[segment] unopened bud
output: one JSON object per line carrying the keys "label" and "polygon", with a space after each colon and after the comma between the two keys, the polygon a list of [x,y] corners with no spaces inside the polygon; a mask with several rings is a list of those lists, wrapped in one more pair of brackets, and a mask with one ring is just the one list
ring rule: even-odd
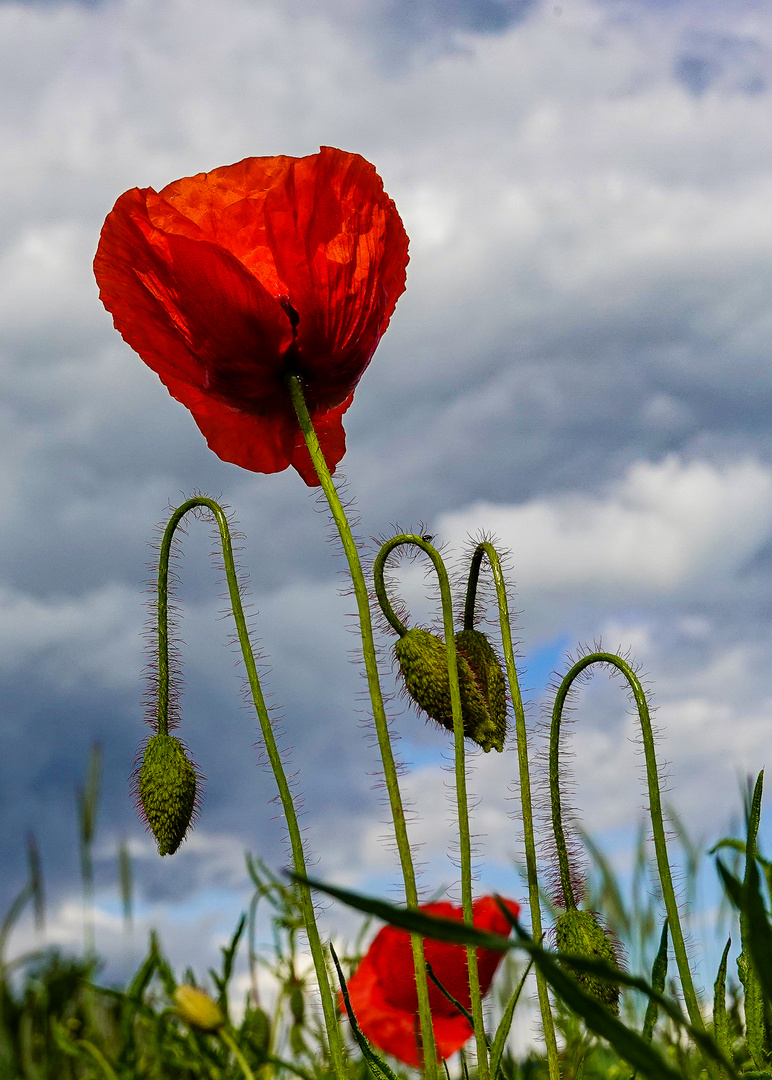
{"label": "unopened bud", "polygon": [[290,991],[289,999],[291,1012],[293,1020],[296,1024],[303,1024],[305,1013],[305,998],[303,990],[303,984],[297,980],[293,980]]}
{"label": "unopened bud", "polygon": [[[616,951],[607,931],[603,928],[594,912],[574,908],[561,913],[555,921],[558,951],[570,953],[590,959],[602,960],[617,968],[619,961]],[[619,1012],[619,986],[602,980],[588,973],[577,970],[568,961],[562,965],[585,990],[600,1001],[615,1015]]]}
{"label": "unopened bud", "polygon": [[467,662],[476,680],[483,697],[487,704],[490,717],[495,729],[495,736],[491,740],[492,746],[499,752],[503,751],[507,728],[507,703],[504,672],[493,648],[485,634],[473,628],[460,631],[456,636],[457,649]]}
{"label": "unopened bud", "polygon": [[[453,731],[453,722],[446,648],[442,640],[434,634],[421,628],[412,628],[396,642],[395,651],[408,694],[426,714],[449,730]],[[464,735],[477,743],[487,752],[494,747],[499,751],[503,749],[506,705],[504,700],[504,716],[492,715],[482,680],[478,680],[475,668],[466,660],[463,644],[456,653]],[[479,660],[479,647],[474,661]],[[480,666],[485,667],[488,657]]]}
{"label": "unopened bud", "polygon": [[188,984],[182,984],[173,992],[173,1000],[181,1017],[191,1026],[203,1031],[212,1033],[217,1031],[225,1024],[225,1017],[216,1002],[203,990]]}
{"label": "unopened bud", "polygon": [[197,783],[195,770],[186,755],[181,741],[173,736],[156,734],[150,740],[146,748],[139,773],[137,789],[140,804],[145,817],[157,841],[159,852],[162,856],[176,851],[183,839],[191,822],[196,802]]}
{"label": "unopened bud", "polygon": [[245,1013],[240,1031],[242,1038],[246,1039],[255,1053],[262,1057],[267,1054],[270,1040],[271,1028],[270,1020],[265,1011],[259,1008],[249,1008]]}

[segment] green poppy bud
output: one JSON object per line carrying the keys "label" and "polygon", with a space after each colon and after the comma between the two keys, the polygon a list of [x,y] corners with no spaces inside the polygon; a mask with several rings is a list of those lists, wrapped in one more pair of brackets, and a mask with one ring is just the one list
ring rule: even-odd
{"label": "green poppy bud", "polygon": [[[556,920],[557,949],[562,952],[568,952],[590,959],[602,960],[613,966],[618,966],[618,959],[613,943],[594,912],[573,908],[561,913]],[[584,989],[604,1004],[616,1016],[619,1010],[619,986],[600,980],[587,973],[576,970],[568,963],[563,963],[564,969],[571,974]]]}
{"label": "green poppy bud", "polygon": [[[414,628],[407,631],[396,643],[395,652],[408,693],[417,705],[430,717],[452,732],[453,723],[446,649],[444,642],[435,634],[420,628]],[[463,631],[456,638],[458,647],[457,662],[464,732],[465,736],[476,742],[487,752],[491,749],[502,750],[506,728],[506,700],[502,706],[497,697],[493,713],[488,695],[490,686],[497,685],[490,669],[490,657],[476,639],[472,639],[472,660],[466,658],[466,636],[471,632]],[[480,634],[495,660],[495,655],[484,636]],[[459,636],[464,640],[459,646]]]}
{"label": "green poppy bud", "polygon": [[137,791],[139,802],[145,817],[157,841],[160,855],[173,854],[182,841],[190,824],[196,805],[197,781],[194,768],[188,759],[181,741],[173,736],[156,734],[149,740],[138,775]]}
{"label": "green poppy bud", "polygon": [[503,749],[507,728],[507,703],[504,672],[494,650],[485,634],[475,629],[466,629],[459,632],[455,638],[458,651],[466,659],[487,704],[491,720],[495,728],[495,737],[491,741],[494,748],[501,753]]}
{"label": "green poppy bud", "polygon": [[270,1039],[270,1020],[265,1011],[260,1008],[248,1008],[245,1013],[240,1032],[242,1040],[246,1040],[249,1046],[259,1060],[263,1060],[268,1051]]}
{"label": "green poppy bud", "polygon": [[293,979],[291,986],[289,998],[291,1012],[293,1020],[296,1024],[303,1024],[305,1013],[305,998],[303,990],[303,984],[298,980]]}

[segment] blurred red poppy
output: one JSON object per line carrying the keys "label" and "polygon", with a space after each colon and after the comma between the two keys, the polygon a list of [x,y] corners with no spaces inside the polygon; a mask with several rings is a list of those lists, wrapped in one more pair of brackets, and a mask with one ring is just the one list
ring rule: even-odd
{"label": "blurred red poppy", "polygon": [[171,394],[189,409],[212,450],[222,459],[258,472],[275,472],[293,464],[309,485],[318,483],[284,382],[288,373],[300,376],[311,416],[331,472],[346,451],[342,417],[404,290],[408,240],[402,222],[374,167],[358,155],[323,146],[319,153],[302,158],[278,157],[252,158],[171,183],[160,191],[136,188],[122,194],[104,223],[94,265],[101,298],[123,338],[158,375]]}
{"label": "blurred red poppy", "polygon": [[[421,1052],[418,1019],[418,1005],[410,935],[406,932],[387,925],[376,936],[348,985],[352,1008],[360,1029],[372,1044],[410,1066],[421,1067]],[[438,980],[453,997],[469,1011],[471,1007],[466,950],[464,946],[424,939],[425,956]],[[429,994],[435,1043],[439,1058],[445,1059],[460,1049],[474,1033],[468,1021],[440,991],[434,983],[429,981]],[[473,903],[473,921],[475,926],[508,937],[511,927],[493,897],[482,897]],[[487,994],[503,953],[477,948],[479,978],[482,995]],[[421,911],[441,917],[463,921],[462,909],[445,901],[420,906]],[[516,902],[505,900],[506,905],[515,917],[521,909]]]}

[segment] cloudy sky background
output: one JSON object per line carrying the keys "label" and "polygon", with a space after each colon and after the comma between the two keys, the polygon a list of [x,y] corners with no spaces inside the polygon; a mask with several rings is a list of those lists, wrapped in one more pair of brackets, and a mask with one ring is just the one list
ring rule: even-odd
{"label": "cloudy sky background", "polygon": [[[141,953],[149,925],[160,926],[174,963],[204,969],[249,898],[242,851],[248,847],[277,869],[286,861],[270,775],[259,766],[255,719],[242,703],[206,524],[192,524],[181,569],[185,676],[182,732],[208,780],[197,832],[175,858],[160,860],[133,811],[127,785],[141,724],[142,628],[150,541],[167,505],[198,489],[227,502],[244,531],[255,631],[272,669],[265,685],[283,722],[320,877],[397,894],[372,740],[368,740],[340,570],[324,514],[294,470],[262,477],[221,462],[208,451],[191,418],[119,338],[99,301],[90,266],[102,221],[119,194],[256,155],[314,153],[321,143],[359,152],[376,164],[412,238],[408,288],[347,416],[348,451],[342,465],[367,538],[422,523],[459,558],[468,534],[489,528],[508,550],[532,725],[551,673],[580,642],[630,649],[654,688],[673,802],[696,835],[712,843],[739,812],[739,779],[772,762],[772,273],[772,12],[759,0],[559,0],[201,0],[13,1],[0,2],[0,412],[2,515],[0,519],[0,813],[0,899],[5,908],[26,877],[24,834],[33,829],[41,847],[49,907],[48,939],[77,948],[82,939],[74,793],[95,740],[104,748],[104,778],[97,844],[97,942],[117,975]],[[586,827],[623,863],[644,799],[625,696],[600,676],[580,701],[574,738],[577,801]],[[446,789],[449,741],[396,700],[393,707],[402,756],[413,763],[403,785],[417,812],[426,894],[457,877],[446,853],[453,831]],[[511,862],[519,853],[514,753],[474,758],[471,788],[479,793],[480,891],[523,892]],[[134,937],[122,940],[114,852],[123,836],[133,853],[138,905]],[[423,574],[408,566],[403,593],[420,618]],[[344,912],[329,910],[324,926],[346,932],[353,924]],[[11,944],[19,952],[36,941],[25,922]]]}

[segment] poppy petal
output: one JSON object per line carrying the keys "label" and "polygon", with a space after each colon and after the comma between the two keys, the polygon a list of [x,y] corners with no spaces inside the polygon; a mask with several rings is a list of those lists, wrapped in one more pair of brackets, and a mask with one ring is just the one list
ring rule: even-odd
{"label": "poppy petal", "polygon": [[296,160],[266,195],[265,206],[267,236],[279,277],[286,286],[290,302],[299,315],[298,342],[302,370],[317,405],[333,405],[354,388],[370,360],[405,287],[408,240],[398,214],[373,166],[359,156],[324,146],[318,155]]}
{"label": "poppy petal", "polygon": [[293,331],[287,313],[254,277],[228,251],[208,241],[162,231],[151,223],[147,208],[147,193],[135,189],[122,196],[103,228],[95,263],[101,298],[112,315],[117,330],[166,384],[168,378],[184,382],[243,410],[269,412],[279,399],[283,405],[288,394],[278,378],[283,356],[293,343]]}
{"label": "poppy petal", "polygon": [[101,297],[120,333],[177,398],[190,409],[212,448],[223,459],[256,471],[275,471],[294,465],[308,485],[318,483],[285,385],[289,373],[302,377],[307,406],[331,470],[346,451],[342,418],[404,288],[408,241],[401,221],[374,168],[357,155],[325,147],[307,158],[253,158],[168,184],[159,194],[150,188],[126,191],[105,221],[94,265]]}
{"label": "poppy petal", "polygon": [[[418,1004],[411,944],[408,932],[387,925],[379,931],[348,985],[352,1006],[361,1030],[378,1047],[411,1066],[420,1067],[420,1049],[418,1037]],[[423,943],[425,956],[439,982],[468,1011],[471,1007],[466,950],[464,946],[426,938]],[[438,1056],[444,1059],[457,1051],[474,1034],[471,1025],[433,982],[428,987],[433,1029]],[[473,922],[477,927],[507,936],[511,928],[494,897],[482,897],[473,903]],[[487,993],[503,954],[494,950],[476,949],[482,995]],[[420,911],[440,917],[463,921],[462,909],[447,902],[438,902],[420,906]],[[512,914],[518,915],[520,908],[516,902],[504,900]]]}

